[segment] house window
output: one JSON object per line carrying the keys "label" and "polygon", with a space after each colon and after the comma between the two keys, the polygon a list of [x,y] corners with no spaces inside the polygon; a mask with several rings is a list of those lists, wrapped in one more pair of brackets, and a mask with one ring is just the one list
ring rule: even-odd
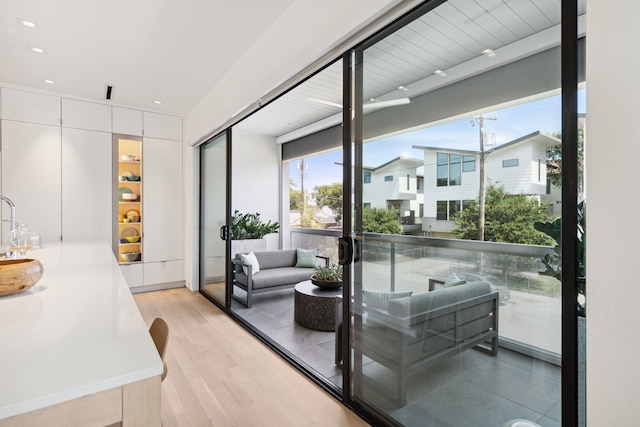
{"label": "house window", "polygon": [[369,171],[364,171],[364,184],[371,183],[371,172]]}
{"label": "house window", "polygon": [[363,205],[364,209],[371,208],[371,203],[363,203]]}
{"label": "house window", "polygon": [[476,200],[463,200],[462,203],[462,210],[464,210],[473,206],[476,204],[475,201]]}
{"label": "house window", "polygon": [[459,212],[460,212],[461,208],[461,201],[459,200],[450,200],[449,203],[449,218],[447,219],[452,219],[453,216]]}
{"label": "house window", "polygon": [[461,184],[461,156],[457,154],[449,154],[449,185],[452,186]]}
{"label": "house window", "polygon": [[542,181],[541,180],[541,161],[539,158],[538,163],[538,182]]}
{"label": "house window", "polygon": [[437,186],[450,186],[461,185],[461,162],[461,155],[455,154],[437,153]]}
{"label": "house window", "polygon": [[406,177],[406,189],[407,191],[410,190],[410,174],[407,174]]}
{"label": "house window", "polygon": [[448,154],[444,153],[437,153],[437,186],[448,186]]}
{"label": "house window", "polygon": [[419,216],[420,218],[424,217],[424,204],[422,203],[420,204],[419,205]]}
{"label": "house window", "polygon": [[384,181],[386,182],[390,182],[393,181],[393,177],[392,175],[388,175],[384,177]]}
{"label": "house window", "polygon": [[418,191],[422,189],[423,183],[424,178],[422,177],[417,177],[417,189]]}
{"label": "house window", "polygon": [[469,156],[465,155],[464,157],[463,155],[463,162],[462,171],[465,172],[470,172],[475,171],[476,167],[476,160],[475,156]]}
{"label": "house window", "polygon": [[503,160],[502,164],[503,166],[503,168],[510,167],[515,167],[519,166],[519,159],[515,158],[517,159],[511,159]]}
{"label": "house window", "polygon": [[448,202],[446,201],[437,201],[437,212],[436,219],[439,220],[447,220],[447,208]]}

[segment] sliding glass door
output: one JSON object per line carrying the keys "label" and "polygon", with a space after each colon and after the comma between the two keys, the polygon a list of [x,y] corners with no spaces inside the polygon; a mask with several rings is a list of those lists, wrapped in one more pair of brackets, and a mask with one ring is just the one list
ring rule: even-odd
{"label": "sliding glass door", "polygon": [[229,162],[228,155],[229,150],[228,135],[225,133],[203,144],[200,149],[201,184],[200,204],[201,208],[200,219],[200,291],[220,306],[226,309],[228,300],[226,282],[227,273],[228,233],[227,223],[228,213],[228,166]]}
{"label": "sliding glass door", "polygon": [[425,426],[503,425],[515,419],[527,420],[544,425],[560,425],[562,418],[562,370],[563,280],[552,264],[559,262],[560,239],[554,228],[562,218],[562,170],[552,156],[561,151],[563,130],[560,47],[560,3],[531,0],[521,4],[474,1],[451,0],[390,29],[355,51],[353,64],[354,170],[351,234],[360,246],[352,266],[349,318],[349,401],[391,423]]}

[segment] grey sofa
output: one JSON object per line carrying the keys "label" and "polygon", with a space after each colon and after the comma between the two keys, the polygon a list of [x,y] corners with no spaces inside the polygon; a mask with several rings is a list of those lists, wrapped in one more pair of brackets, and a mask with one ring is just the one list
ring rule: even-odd
{"label": "grey sofa", "polygon": [[[244,304],[247,308],[251,307],[253,293],[254,294],[293,287],[298,283],[310,279],[314,272],[314,268],[306,267],[296,267],[297,257],[296,249],[280,250],[254,252],[259,265],[259,272],[254,274],[251,265],[241,261],[241,254],[237,254],[233,260],[233,280],[231,292],[233,298]],[[233,293],[236,286],[246,292],[246,298],[244,299]],[[327,266],[329,262],[329,257],[319,256],[315,257]],[[243,271],[243,266],[247,268],[247,273]]]}
{"label": "grey sofa", "polygon": [[[390,300],[385,308],[375,308],[363,302],[363,316],[375,316],[377,327],[363,326],[360,345],[363,355],[381,364],[395,372],[397,379],[395,393],[390,393],[400,407],[406,405],[406,385],[408,377],[445,359],[473,347],[494,356],[498,350],[498,292],[492,291],[488,282],[475,282],[446,288],[424,293]],[[362,366],[358,366],[356,357],[356,375],[360,375],[363,381],[386,392],[395,390],[387,390],[373,379],[363,375]]]}

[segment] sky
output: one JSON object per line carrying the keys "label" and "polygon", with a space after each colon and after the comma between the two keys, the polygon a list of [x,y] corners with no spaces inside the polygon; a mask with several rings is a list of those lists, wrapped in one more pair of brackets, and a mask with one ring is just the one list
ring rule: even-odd
{"label": "sky", "polygon": [[[403,134],[366,143],[363,148],[363,162],[365,166],[377,167],[399,156],[404,156],[423,159],[423,151],[411,147],[416,146],[425,146],[474,150],[479,150],[479,129],[477,124],[472,125],[472,116],[443,124]],[[561,99],[558,95],[491,112],[485,113],[485,118],[490,117],[496,120],[485,120],[485,133],[494,135],[487,137],[487,142],[494,137],[496,145],[500,145],[537,131],[550,134],[561,132]],[[342,154],[340,150],[305,158],[304,185],[306,191],[312,191],[314,186],[342,182]],[[300,160],[290,163],[290,177],[295,183],[294,189],[300,190]],[[586,93],[581,89],[578,93],[578,113],[585,113]]]}

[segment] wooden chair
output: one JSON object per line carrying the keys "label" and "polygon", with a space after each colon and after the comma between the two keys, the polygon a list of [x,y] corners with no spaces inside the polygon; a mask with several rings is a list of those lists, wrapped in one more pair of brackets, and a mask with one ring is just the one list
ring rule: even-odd
{"label": "wooden chair", "polygon": [[157,350],[163,362],[163,372],[161,380],[164,380],[166,376],[168,371],[166,363],[164,361],[164,355],[168,341],[169,335],[169,327],[165,320],[159,317],[154,319],[149,330],[149,332],[153,340]]}

